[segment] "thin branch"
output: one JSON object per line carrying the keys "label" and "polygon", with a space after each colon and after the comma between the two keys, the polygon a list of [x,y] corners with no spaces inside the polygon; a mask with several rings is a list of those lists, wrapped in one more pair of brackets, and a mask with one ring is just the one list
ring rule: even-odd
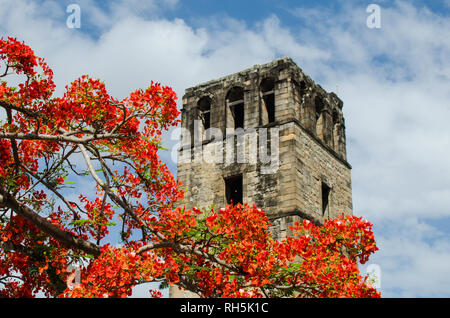
{"label": "thin branch", "polygon": [[37,259],[36,255],[35,254],[32,249],[25,246],[19,244],[15,244],[11,241],[5,241],[7,242],[0,243],[0,247],[5,251],[8,252],[15,251],[33,258],[33,259]]}
{"label": "thin branch", "polygon": [[127,119],[126,114],[126,106],[124,105],[125,104],[119,103],[112,104],[117,107],[121,106],[123,113],[123,119],[122,123],[118,124],[113,128],[112,133],[114,133],[120,129],[126,122],[126,121],[130,119],[130,115]]}
{"label": "thin branch", "polygon": [[[23,165],[20,166],[28,173],[32,176],[37,179],[50,190],[56,195],[57,195],[59,199],[61,199],[72,212],[75,216],[76,215],[76,211],[73,208],[70,202],[67,201],[64,196],[59,193],[52,185],[44,180],[40,179],[39,178],[36,174],[27,167]],[[79,210],[83,213],[86,213],[81,209],[80,209],[78,205],[76,205]]]}
{"label": "thin branch", "polygon": [[71,136],[63,135],[33,134],[35,133],[20,133],[0,132],[0,138],[3,138],[13,140],[40,140],[60,142],[68,142],[78,144],[84,144],[95,140],[114,139],[118,139],[123,138],[132,137],[132,135],[120,134],[114,134],[110,133],[98,134],[81,138]]}
{"label": "thin branch", "polygon": [[38,178],[38,179],[22,196],[26,195],[29,192],[37,185],[43,181],[47,176],[49,176],[52,171],[53,170],[58,168],[77,148],[75,147],[73,147],[66,155],[57,162],[59,163],[54,163],[43,175],[42,177]]}
{"label": "thin branch", "polygon": [[[100,220],[103,220],[104,214],[104,210],[106,202],[107,196],[106,192],[105,192],[102,200],[102,204],[100,212]],[[101,224],[100,226],[100,223],[97,227],[97,239],[96,244],[99,245],[100,245]]]}
{"label": "thin branch", "polygon": [[91,160],[87,151],[83,144],[79,144],[78,146],[84,158],[89,171],[94,179],[101,188],[106,192],[113,202],[114,202],[124,209],[124,211],[134,219],[138,224],[142,224],[147,227],[149,226],[136,215],[130,206],[125,202],[123,198],[121,198],[114,193],[111,189],[97,174],[92,164]]}
{"label": "thin branch", "polygon": [[[18,149],[16,140],[11,140],[11,146],[13,154],[14,161],[15,163],[15,169],[16,173],[18,172],[20,161],[18,153]],[[12,110],[7,108],[6,110],[8,122],[10,124],[12,124]]]}
{"label": "thin branch", "polygon": [[101,251],[98,246],[88,241],[81,239],[70,233],[58,227],[36,213],[24,204],[19,202],[12,196],[1,188],[0,189],[0,204],[2,204],[9,208],[30,222],[44,232],[72,248],[75,248],[96,256],[100,255]]}
{"label": "thin branch", "polygon": [[[196,247],[192,247],[178,243],[164,240],[165,246],[166,248],[170,248],[177,252],[184,254],[184,253],[198,255],[196,256],[204,257],[209,260],[221,266],[239,274],[245,274],[241,269],[233,266],[221,260],[216,258],[215,255],[209,254]],[[154,248],[154,244],[149,244],[151,245],[146,245],[142,247],[138,250],[138,254],[142,253],[148,250]],[[160,233],[153,233],[158,236],[164,236]]]}
{"label": "thin branch", "polygon": [[146,245],[140,248],[137,252],[137,254],[142,254],[147,251],[160,248],[172,248],[174,243],[172,242],[162,242],[158,243],[154,243]]}
{"label": "thin branch", "polygon": [[0,106],[4,108],[6,110],[14,110],[24,114],[28,116],[33,118],[37,118],[41,116],[39,112],[37,111],[31,111],[22,107],[19,107],[13,104],[11,104],[2,100],[0,100]]}
{"label": "thin branch", "polygon": [[86,172],[79,172],[75,170],[74,164],[71,163],[69,159],[67,159],[67,162],[69,166],[72,171],[73,172],[78,176],[85,176],[86,174]]}
{"label": "thin branch", "polygon": [[8,73],[8,72],[10,65],[8,64],[6,64],[5,72],[1,75],[0,76],[1,77],[3,77],[7,75]]}

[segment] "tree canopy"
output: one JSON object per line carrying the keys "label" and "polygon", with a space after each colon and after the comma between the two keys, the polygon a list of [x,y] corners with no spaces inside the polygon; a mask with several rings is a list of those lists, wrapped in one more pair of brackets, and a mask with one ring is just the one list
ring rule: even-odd
{"label": "tree canopy", "polygon": [[[380,293],[371,286],[369,278],[360,274],[357,264],[366,262],[377,249],[370,223],[358,217],[342,215],[319,226],[307,220],[293,225],[293,236],[280,241],[273,240],[269,231],[269,222],[264,212],[253,205],[228,205],[219,209],[204,210],[183,208],[179,203],[184,194],[182,187],[158,156],[162,141],[161,134],[179,123],[176,95],[171,88],[152,81],[146,89],[138,89],[120,101],[109,94],[103,82],[85,75],[68,84],[62,97],[54,97],[55,86],[51,68],[24,43],[10,37],[0,40],[0,111],[5,115],[0,122],[0,295],[6,297],[32,297],[40,292],[49,297],[128,297],[134,286],[149,282],[176,285],[205,297],[379,297]],[[69,284],[74,266],[80,268],[80,282],[74,286]],[[149,296],[160,297],[161,291],[151,289]],[[95,184],[92,192],[87,184]]]}

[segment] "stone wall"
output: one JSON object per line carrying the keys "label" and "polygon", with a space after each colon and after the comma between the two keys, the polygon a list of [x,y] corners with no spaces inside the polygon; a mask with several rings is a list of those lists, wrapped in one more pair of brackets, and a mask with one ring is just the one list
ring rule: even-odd
{"label": "stone wall", "polygon": [[[189,208],[194,205],[202,209],[208,209],[212,206],[219,208],[227,203],[225,181],[230,177],[242,175],[242,198],[244,203],[255,204],[267,214],[273,225],[271,231],[275,239],[282,239],[290,234],[289,229],[293,222],[305,218],[319,224],[326,218],[352,213],[351,167],[346,160],[345,126],[342,110],[343,102],[333,93],[328,93],[315,83],[289,58],[282,58],[263,65],[257,65],[250,69],[187,89],[183,98],[182,125],[191,134],[183,134],[178,162],[178,177],[186,189],[185,201],[179,203]],[[237,113],[233,108],[241,93],[243,97],[244,117],[243,134],[231,137],[234,129]],[[210,140],[199,140],[206,128],[219,128],[219,134]],[[243,162],[227,162],[226,158],[231,152],[245,154]],[[204,154],[216,150],[216,157],[223,160],[212,162]],[[195,120],[203,119],[208,115],[210,126],[195,125]],[[210,112],[205,110],[204,103],[199,108],[199,101],[207,96]],[[178,290],[171,288],[171,297],[187,297]],[[266,134],[275,138],[268,141],[259,138]],[[266,151],[272,156],[268,163],[264,163]],[[271,106],[275,109],[274,117],[270,123]],[[245,140],[243,149],[238,147]]]}

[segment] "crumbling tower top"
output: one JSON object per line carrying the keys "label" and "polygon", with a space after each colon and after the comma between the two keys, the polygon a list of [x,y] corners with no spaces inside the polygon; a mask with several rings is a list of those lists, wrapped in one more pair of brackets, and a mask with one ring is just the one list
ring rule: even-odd
{"label": "crumbling tower top", "polygon": [[[185,122],[200,118],[205,108],[210,112],[208,126],[222,129],[224,134],[226,129],[240,126],[244,128],[255,128],[267,125],[280,124],[287,121],[296,121],[315,138],[319,140],[323,146],[347,164],[345,129],[345,123],[342,110],[344,102],[333,92],[326,92],[320,85],[316,83],[297,66],[291,58],[283,57],[262,65],[257,65],[239,72],[203,83],[187,89],[183,98],[183,116]],[[256,113],[248,114],[250,103],[256,100],[258,104],[257,117],[251,116]],[[249,105],[241,108],[236,107],[238,100],[243,100]],[[280,100],[288,96],[287,103],[281,105]],[[242,114],[236,113],[236,109],[242,110]],[[237,126],[234,119],[238,119]]]}

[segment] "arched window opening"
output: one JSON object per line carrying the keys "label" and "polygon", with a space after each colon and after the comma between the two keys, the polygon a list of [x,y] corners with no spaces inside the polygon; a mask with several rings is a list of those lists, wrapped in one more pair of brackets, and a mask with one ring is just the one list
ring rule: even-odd
{"label": "arched window opening", "polygon": [[[262,98],[264,106],[264,110],[267,115],[267,123],[271,123],[276,121],[275,120],[275,84],[273,79],[271,78],[266,78],[268,79],[264,79],[261,83],[261,88]],[[263,123],[266,123],[264,120],[263,119]]]}
{"label": "arched window opening", "polygon": [[336,109],[333,109],[332,116],[333,127],[337,124],[339,123],[339,115]]}
{"label": "arched window opening", "polygon": [[234,87],[228,92],[226,100],[227,105],[231,112],[232,118],[234,122],[234,129],[240,128],[244,128],[244,116],[245,118],[244,109],[244,92],[242,88],[238,87]]}
{"label": "arched window opening", "polygon": [[324,108],[324,104],[323,100],[320,96],[316,96],[314,101],[315,103],[315,113],[316,121],[318,120]]}
{"label": "arched window opening", "polygon": [[302,80],[299,85],[299,89],[300,99],[305,95],[307,89],[306,86],[306,82]]}

